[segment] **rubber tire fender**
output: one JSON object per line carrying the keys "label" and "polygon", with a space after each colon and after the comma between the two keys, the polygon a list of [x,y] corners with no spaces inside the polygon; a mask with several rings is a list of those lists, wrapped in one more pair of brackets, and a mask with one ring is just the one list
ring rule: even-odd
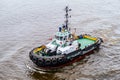
{"label": "rubber tire fender", "polygon": [[46,59],[45,60],[45,65],[47,66],[51,65],[51,60],[52,59],[48,58]]}
{"label": "rubber tire fender", "polygon": [[58,63],[57,58],[52,58],[51,63],[52,61],[53,66],[54,65]]}

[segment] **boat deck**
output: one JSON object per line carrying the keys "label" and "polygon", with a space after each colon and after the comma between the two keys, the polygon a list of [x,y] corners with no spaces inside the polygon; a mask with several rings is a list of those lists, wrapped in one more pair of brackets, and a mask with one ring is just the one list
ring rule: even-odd
{"label": "boat deck", "polygon": [[79,48],[83,49],[87,46],[95,43],[95,41],[90,39],[84,38],[80,39],[78,41],[81,45],[81,47]]}

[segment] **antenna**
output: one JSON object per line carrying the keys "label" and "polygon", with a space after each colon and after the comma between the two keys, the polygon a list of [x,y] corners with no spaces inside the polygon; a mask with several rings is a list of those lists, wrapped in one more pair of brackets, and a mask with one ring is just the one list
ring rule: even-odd
{"label": "antenna", "polygon": [[66,21],[65,19],[65,24],[67,31],[68,29],[68,18],[70,18],[72,16],[67,13],[72,10],[67,7],[69,6],[66,6],[65,9],[66,14],[65,15]]}

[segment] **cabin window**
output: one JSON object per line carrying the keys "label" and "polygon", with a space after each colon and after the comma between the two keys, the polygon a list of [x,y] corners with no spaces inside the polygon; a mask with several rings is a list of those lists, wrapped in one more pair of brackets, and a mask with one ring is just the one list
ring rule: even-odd
{"label": "cabin window", "polygon": [[63,38],[64,37],[59,36],[56,36],[54,37],[58,40],[61,40],[62,42]]}
{"label": "cabin window", "polygon": [[69,38],[72,38],[72,34],[69,34]]}
{"label": "cabin window", "polygon": [[55,36],[56,39],[62,41],[66,40],[67,38],[67,36]]}
{"label": "cabin window", "polygon": [[66,40],[66,36],[62,38],[64,39],[62,40]]}
{"label": "cabin window", "polygon": [[63,39],[63,37],[61,37],[58,39],[62,41]]}
{"label": "cabin window", "polygon": [[55,36],[56,39],[59,40],[59,36]]}

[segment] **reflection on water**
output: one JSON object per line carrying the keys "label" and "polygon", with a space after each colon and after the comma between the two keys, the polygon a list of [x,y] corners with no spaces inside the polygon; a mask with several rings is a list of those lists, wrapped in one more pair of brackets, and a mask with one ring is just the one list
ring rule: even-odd
{"label": "reflection on water", "polygon": [[[65,80],[116,80],[120,80],[120,25],[120,1],[118,0],[89,0],[91,1],[85,0],[50,0],[52,1],[46,0],[28,0],[30,1],[24,0],[1,0],[0,3],[0,80]],[[99,51],[87,57],[81,61],[73,64],[64,68],[59,69],[59,70],[44,72],[37,70],[31,70],[27,68],[25,63],[29,62],[30,60],[28,55],[31,50],[31,49],[45,43],[49,42],[49,38],[54,36],[54,35],[57,30],[58,26],[60,26],[64,21],[64,15],[63,8],[67,5],[69,5],[72,10],[70,13],[72,16],[70,20],[70,27],[73,28],[77,28],[77,34],[82,34],[86,33],[89,34],[103,38],[104,42],[101,47]]]}

